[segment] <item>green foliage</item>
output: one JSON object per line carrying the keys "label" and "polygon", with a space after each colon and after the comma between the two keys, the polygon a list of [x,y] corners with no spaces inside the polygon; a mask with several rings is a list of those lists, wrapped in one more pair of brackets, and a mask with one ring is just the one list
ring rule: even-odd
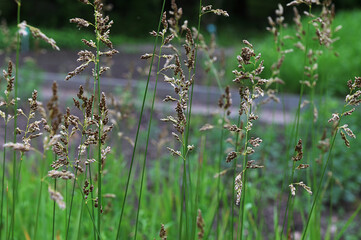
{"label": "green foliage", "polygon": [[[334,38],[340,38],[334,43],[333,48],[329,50],[322,48],[323,54],[319,60],[319,84],[325,84],[327,91],[331,94],[335,94],[342,97],[347,90],[346,81],[361,73],[361,60],[359,57],[361,50],[361,32],[356,30],[361,19],[361,10],[354,10],[352,11],[344,11],[336,14],[334,26],[342,25],[342,29],[335,34]],[[303,71],[299,64],[303,62],[303,53],[292,45],[296,42],[291,39],[286,39],[284,49],[294,49],[294,52],[286,54],[285,60],[281,68],[281,77],[285,82],[284,90],[290,92],[298,94],[300,90],[300,86],[299,81],[302,79]],[[265,69],[263,77],[268,78],[271,72],[270,67],[277,59],[277,53],[274,46],[273,37],[270,33],[267,35],[263,34],[251,39],[257,50],[262,53],[262,57],[265,61]],[[228,81],[233,78],[230,70],[235,68],[236,64],[236,60],[229,60],[228,66],[227,77]],[[281,33],[284,35],[295,36],[294,25],[290,25]],[[315,40],[312,44],[317,48],[319,42]],[[311,33],[314,35],[315,29],[311,26]],[[236,55],[240,51],[239,47],[235,52]],[[285,10],[291,11],[290,7]],[[339,57],[334,56],[336,52]],[[306,25],[305,20],[302,24]]]}

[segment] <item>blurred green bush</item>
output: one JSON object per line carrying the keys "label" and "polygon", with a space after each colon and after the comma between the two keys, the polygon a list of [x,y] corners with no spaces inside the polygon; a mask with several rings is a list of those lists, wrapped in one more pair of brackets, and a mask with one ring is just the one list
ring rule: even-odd
{"label": "blurred green bush", "polygon": [[[323,54],[319,59],[319,85],[323,84],[329,94],[334,95],[343,96],[347,91],[346,83],[348,80],[361,75],[361,58],[359,57],[361,53],[361,32],[359,29],[359,24],[361,21],[361,10],[354,10],[352,11],[343,11],[336,14],[336,18],[334,22],[334,26],[342,25],[342,29],[335,34],[334,38],[339,37],[340,39],[334,43],[333,48],[329,50],[319,46],[318,41],[312,41],[313,49],[323,50]],[[300,86],[299,82],[303,76],[303,68],[302,66],[304,54],[298,49],[293,46],[294,41],[290,40],[285,40],[285,49],[293,48],[294,52],[286,55],[285,60],[281,68],[281,77],[285,82],[284,91],[298,94],[300,90]],[[273,35],[265,33],[249,40],[253,43],[257,52],[261,52],[264,60],[265,69],[263,77],[268,78],[271,73],[271,66],[277,59],[277,53],[274,46]],[[233,80],[232,70],[237,67],[236,55],[241,51],[241,47],[239,46],[233,58],[228,60],[228,68],[226,72],[228,81]],[[287,27],[282,34],[287,35],[294,36],[295,32],[292,23]],[[310,25],[310,30],[313,36],[316,30]],[[340,56],[335,57],[335,52]],[[307,24],[304,21],[304,26]]]}

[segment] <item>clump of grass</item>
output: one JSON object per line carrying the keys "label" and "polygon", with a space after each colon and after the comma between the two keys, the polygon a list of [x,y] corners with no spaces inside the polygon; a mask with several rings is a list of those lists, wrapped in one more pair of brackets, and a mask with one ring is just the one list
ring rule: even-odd
{"label": "clump of grass", "polygon": [[[67,80],[83,71],[91,63],[95,64],[92,70],[94,78],[93,94],[87,104],[86,114],[89,119],[90,116],[90,124],[94,124],[98,127],[96,131],[91,131],[87,134],[87,138],[84,144],[97,144],[97,169],[98,195],[94,202],[94,207],[97,208],[97,231],[101,233],[101,215],[103,211],[102,200],[102,178],[106,155],[110,151],[110,147],[104,147],[105,142],[107,135],[113,127],[112,126],[106,126],[109,120],[108,115],[108,110],[106,104],[105,94],[101,93],[100,76],[110,68],[108,67],[104,67],[100,65],[100,57],[103,56],[111,57],[119,52],[113,48],[113,44],[109,38],[110,29],[113,23],[108,16],[103,16],[103,2],[96,0],[92,3],[88,0],[84,0],[83,3],[93,8],[94,16],[94,21],[93,23],[80,18],[69,19],[71,23],[76,23],[78,27],[94,27],[95,33],[95,43],[91,40],[82,39],[83,43],[95,51],[95,53],[87,50],[78,52],[79,57],[77,61],[84,62],[73,71],[68,73],[67,77],[65,79]],[[101,42],[109,49],[106,51],[101,51]],[[96,105],[98,113],[94,116],[94,109]],[[76,163],[76,173],[78,169],[78,163]],[[73,189],[74,194],[75,182],[74,180]],[[97,99],[97,103],[95,106],[95,99]],[[79,104],[75,103],[79,109]],[[101,239],[99,235],[97,239]],[[82,96],[80,93],[80,99]]]}
{"label": "clump of grass", "polygon": [[341,112],[342,113],[333,113],[331,117],[328,122],[335,123],[329,150],[328,151],[328,156],[326,161],[323,167],[321,175],[317,189],[308,217],[302,236],[302,239],[305,239],[311,218],[316,204],[319,200],[319,195],[322,185],[327,167],[329,162],[332,157],[332,152],[337,134],[339,132],[343,141],[344,141],[346,147],[350,147],[349,139],[345,136],[347,135],[352,138],[356,138],[354,134],[347,124],[340,126],[341,120],[346,116],[350,116],[355,110],[354,106],[358,106],[361,101],[360,95],[361,97],[361,77],[355,77],[354,81],[350,80],[346,83],[349,89],[349,94],[345,98],[345,103]]}

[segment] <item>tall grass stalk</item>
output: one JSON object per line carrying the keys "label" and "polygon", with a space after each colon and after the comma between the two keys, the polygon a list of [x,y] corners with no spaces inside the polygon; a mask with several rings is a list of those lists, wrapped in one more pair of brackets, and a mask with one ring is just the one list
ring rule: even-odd
{"label": "tall grass stalk", "polygon": [[[194,81],[191,86],[191,90],[190,97],[187,110],[188,110],[187,122],[185,139],[183,147],[183,154],[187,154],[187,150],[189,139],[189,133],[191,124],[192,106],[193,100],[193,96],[195,81]],[[199,0],[198,18],[197,31],[197,36],[195,42],[195,47],[194,66],[192,70],[192,74],[191,75],[189,70],[189,79],[196,74],[196,70],[197,58],[199,39],[200,30],[200,26],[202,14],[202,0]],[[181,181],[183,181],[182,185],[187,185],[187,179],[186,181],[187,173],[187,165],[186,156],[184,155],[184,164],[183,169],[184,173],[183,176],[185,178]],[[191,175],[190,170],[188,174],[189,180],[189,190],[190,198],[188,199],[192,199],[192,186]],[[193,213],[191,213],[191,217],[195,222],[197,218],[197,209],[194,209]],[[187,209],[185,209],[186,219],[186,230],[188,226],[187,217]],[[184,196],[186,203],[185,201],[185,206],[187,206],[186,196]],[[185,191],[184,191],[186,195],[189,192]],[[195,230],[195,226],[190,226],[193,227]],[[191,200],[189,204],[192,204]],[[187,190],[186,186],[184,189]],[[187,236],[188,236],[188,232],[186,231],[187,232]],[[188,166],[190,166],[189,164],[188,162]],[[183,196],[181,196],[182,198],[183,200]],[[193,233],[192,236],[194,237]],[[192,220],[191,223],[193,222]]]}
{"label": "tall grass stalk", "polygon": [[[139,118],[138,123],[132,154],[131,161],[129,169],[128,174],[126,185],[124,192],[124,196],[123,201],[121,207],[121,211],[117,230],[117,234],[116,239],[120,238],[120,232],[123,215],[126,201],[128,194],[129,185],[135,156],[138,140],[140,127],[143,115],[146,97],[147,97],[149,83],[151,74],[151,70],[153,65],[154,58],[158,41],[158,35],[156,35],[154,43],[153,54],[151,59],[149,72],[148,74],[146,86],[144,90],[142,105]],[[159,20],[158,25],[157,32],[159,32],[161,26],[161,22],[164,10],[165,4],[165,0],[163,0],[163,2]]]}
{"label": "tall grass stalk", "polygon": [[[247,187],[246,189],[247,183],[247,160],[247,156],[245,153],[243,156],[243,162],[242,166],[243,170],[242,179],[243,185],[242,194],[242,198],[241,202],[239,218],[240,230],[240,235],[239,239],[243,239],[244,218],[245,204],[246,195]],[[244,146],[244,150],[246,150],[248,145],[249,131],[250,130],[246,130],[245,135]],[[250,122],[249,117],[252,111],[252,105],[250,105],[249,110],[247,113],[247,121],[246,126],[248,126],[249,120]]]}
{"label": "tall grass stalk", "polygon": [[[76,239],[80,240],[81,226],[83,217],[83,213],[85,201],[85,199],[83,196],[82,199],[80,206],[80,211],[78,219],[78,224],[77,237]],[[84,178],[85,180],[88,175],[88,165],[85,170]],[[93,234],[95,240],[96,238],[96,233],[95,229],[93,229]],[[89,214],[91,215],[91,213],[89,210]],[[94,216],[94,211],[93,213],[93,218]],[[75,187],[74,185],[73,187]],[[92,205],[93,207],[93,204]],[[88,206],[87,207],[88,209]]]}
{"label": "tall grass stalk", "polygon": [[[101,149],[102,145],[101,138],[101,133],[102,127],[100,123],[98,126],[98,179],[97,177],[98,185],[98,201],[97,222],[97,228],[99,232],[100,233],[101,233],[101,225],[102,203],[102,170]],[[98,113],[101,114],[100,101],[101,101],[100,80],[100,33],[98,27],[97,15],[95,13],[95,24],[96,30],[95,28],[96,36],[96,52],[95,73],[94,80],[97,84]],[[94,7],[94,12],[96,12],[95,5]],[[99,234],[98,239],[99,240],[100,240],[100,236]]]}
{"label": "tall grass stalk", "polygon": [[[89,177],[89,181],[91,187],[93,185],[93,181],[91,167],[92,166],[88,165]],[[92,211],[90,212],[89,213],[92,219],[95,220],[95,215],[94,204],[92,204]],[[93,232],[94,240],[96,239],[97,234],[96,231],[95,227]],[[92,190],[91,193],[91,198],[94,199],[94,194]],[[87,153],[89,156],[89,151]],[[81,192],[83,193],[82,189]],[[95,222],[94,223],[95,225]]]}
{"label": "tall grass stalk", "polygon": [[[73,204],[75,189],[76,179],[74,179],[72,188],[71,189],[71,195],[69,211],[68,217],[66,213],[65,218],[65,226],[66,232],[65,237],[66,235],[65,239],[68,239],[70,225],[71,217],[72,212]],[[74,175],[77,176],[78,172],[79,162],[77,161],[76,162],[75,172]],[[81,141],[81,145],[83,142],[83,136],[82,134]],[[77,160],[78,159],[79,159],[80,155],[80,153],[79,152]],[[67,184],[67,181],[66,182]]]}
{"label": "tall grass stalk", "polygon": [[[66,238],[67,240],[68,234],[68,209],[69,208],[65,207],[64,212],[64,229]],[[68,188],[68,181],[65,181],[65,205],[68,206],[68,195],[69,197]],[[71,211],[72,203],[70,205],[69,212],[69,216],[71,215]],[[68,166],[66,166],[66,171],[68,171]],[[76,174],[75,175],[76,177]],[[73,199],[73,196],[72,197]]]}
{"label": "tall grass stalk", "polygon": [[[207,137],[203,136],[201,138],[201,144],[200,148],[201,150],[198,160],[197,179],[196,186],[195,195],[193,212],[194,212],[198,210],[199,202],[199,194],[201,191],[201,182],[200,184],[201,178],[201,174],[202,174],[204,158],[206,158],[206,151],[205,147],[206,143],[206,138]],[[193,240],[194,238],[195,240],[196,230],[197,223],[197,219],[196,217],[193,221],[192,226],[193,224],[193,231],[191,236]]]}
{"label": "tall grass stalk", "polygon": [[[221,128],[221,135],[219,143],[219,148],[218,167],[218,174],[222,173],[221,172],[221,168],[223,157],[223,147],[224,131],[225,131],[223,126],[224,126],[226,114],[226,110],[224,110],[222,119]],[[217,185],[217,203],[219,207],[221,200],[221,192],[220,188],[221,182],[221,176],[218,176]],[[217,207],[217,214],[216,233],[216,239],[218,239],[219,235],[219,227],[221,216],[221,212],[220,212]]]}
{"label": "tall grass stalk", "polygon": [[[96,220],[94,215],[95,214],[91,212],[88,206],[88,204],[85,204],[87,210],[92,223],[95,236],[99,238],[100,240],[101,238],[100,232],[97,228],[97,225]],[[83,199],[85,199],[86,196],[85,195],[82,188],[81,189],[81,185],[78,183],[76,178],[75,177],[76,185],[77,186],[80,193]]]}
{"label": "tall grass stalk", "polygon": [[[232,198],[231,213],[232,217],[230,219],[230,229],[231,239],[234,239],[234,232],[235,214],[235,204],[236,200],[235,189],[235,181],[237,170],[237,163],[236,159],[233,159],[233,164],[232,168],[233,168],[232,187]],[[238,131],[236,134],[235,148],[235,152],[238,152],[238,148],[240,135]],[[241,121],[241,117],[238,113],[237,127],[240,127]]]}
{"label": "tall grass stalk", "polygon": [[[301,107],[302,98],[304,93],[304,84],[301,84],[300,92],[299,97],[296,115],[293,123],[293,127],[288,147],[286,148],[288,153],[291,146],[295,146],[298,138],[299,132],[300,113]],[[305,39],[305,50],[304,55],[303,70],[307,64],[307,55],[309,47],[310,29],[310,22],[307,22],[307,29]],[[289,210],[291,198],[291,194],[289,191],[286,208],[284,216],[282,229],[281,233],[283,233],[286,222],[287,224],[286,233],[288,232],[288,228],[289,218],[290,214],[288,214],[288,210]],[[295,167],[296,169],[295,161],[293,161],[291,172],[291,174],[288,181],[289,184],[293,183],[294,177]],[[312,6],[313,5],[309,4],[309,10],[308,12],[311,17],[312,15]],[[305,75],[305,71],[303,71],[302,81],[304,81],[306,76]],[[282,189],[284,189],[284,182],[282,185]],[[283,238],[283,234],[281,234],[281,239]],[[290,159],[287,158],[285,162],[286,162]]]}
{"label": "tall grass stalk", "polygon": [[[332,152],[336,138],[337,134],[339,131],[339,129],[338,128],[343,117],[343,115],[341,115],[335,129],[336,129],[333,134],[331,141],[330,147],[328,152],[328,156],[326,162],[323,167],[320,180],[319,181],[316,192],[308,217],[305,227],[302,234],[302,240],[304,240],[307,234],[307,232],[312,215],[317,202],[319,201],[319,194],[321,190],[323,181],[328,165],[329,162],[332,157]],[[343,114],[347,105],[346,103],[343,107],[342,112]]]}
{"label": "tall grass stalk", "polygon": [[[154,88],[153,93],[151,108],[150,117],[148,125],[147,132],[146,142],[143,161],[141,179],[139,192],[138,203],[138,207],[136,215],[135,230],[133,239],[136,240],[137,236],[139,219],[139,213],[141,208],[141,204],[143,188],[144,180],[148,150],[150,134],[151,129],[152,125],[152,121],[154,109],[156,95],[158,82],[160,73],[159,74],[161,56],[162,54],[162,49],[164,41],[164,34],[162,37],[162,43],[159,49],[158,60],[157,67],[157,71]],[[151,72],[151,67],[149,70],[149,75]]]}
{"label": "tall grass stalk", "polygon": [[[15,74],[14,95],[15,102],[14,107],[14,127],[13,134],[14,132],[13,142],[16,143],[17,141],[17,130],[16,132],[17,124],[17,117],[18,99],[18,86],[19,70],[20,48],[20,43],[21,41],[19,32],[17,32],[16,51],[16,59]],[[15,223],[16,198],[16,164],[16,152],[14,149],[13,154],[13,183],[12,181],[13,187],[13,202],[12,207],[11,226],[10,224],[11,230],[11,239],[14,239]],[[17,6],[17,25],[21,24],[20,23],[20,18],[21,0],[16,0]]]}
{"label": "tall grass stalk", "polygon": [[185,159],[182,159],[183,163],[183,168],[181,192],[180,198],[181,197],[180,219],[179,226],[179,239],[182,239],[183,223],[183,208],[185,211],[186,231],[186,235],[188,235],[187,232],[188,228],[188,224],[187,204],[187,198],[188,200],[186,193],[187,193],[186,174],[186,164]]}
{"label": "tall grass stalk", "polygon": [[[97,228],[97,223],[95,217],[94,212],[91,212],[87,203],[84,204],[84,199],[86,198],[86,197],[81,186],[82,186],[78,181],[76,177],[74,180],[74,187],[75,185],[77,186],[79,191],[82,198],[81,210],[80,217],[78,225],[80,229],[82,216],[83,208],[84,205],[85,205],[90,218],[92,223],[93,229],[94,238],[102,239],[101,238],[100,232]],[[89,171],[90,167],[90,163],[88,166],[89,168],[86,170]],[[67,233],[69,230],[69,224],[68,226]],[[78,234],[79,232],[81,230],[78,230]],[[74,191],[71,193],[74,194]],[[90,185],[92,185],[91,182]],[[79,239],[79,234],[78,237]],[[86,174],[85,175],[86,177]]]}
{"label": "tall grass stalk", "polygon": [[[52,238],[50,239],[54,240],[55,238],[55,227],[56,211],[56,202],[54,199],[53,206],[52,222]],[[57,187],[57,180],[55,177],[54,182],[54,190],[56,193]]]}
{"label": "tall grass stalk", "polygon": [[[1,203],[1,207],[0,224],[0,237],[2,237],[3,221],[3,207],[4,199],[5,181],[5,165],[6,153],[6,149],[4,146],[3,151],[3,158],[2,169],[3,167],[2,176],[2,184]],[[4,144],[6,144],[7,132],[7,121],[5,121],[4,138]],[[6,116],[8,115],[7,106],[5,111]]]}
{"label": "tall grass stalk", "polygon": [[37,202],[36,218],[35,223],[33,237],[33,239],[37,239],[37,232],[38,228],[39,216],[41,204],[42,197],[43,185],[44,180],[43,177],[45,174],[45,166],[47,162],[46,159],[47,159],[46,157],[47,151],[44,150],[40,172],[41,176],[40,181],[39,192]]}
{"label": "tall grass stalk", "polygon": [[80,240],[81,235],[82,223],[83,211],[85,202],[83,198],[82,199],[82,200],[80,208],[79,219],[78,223],[77,238],[75,239]]}
{"label": "tall grass stalk", "polygon": [[180,194],[181,200],[180,218],[179,233],[179,239],[182,239],[183,225],[183,212],[185,212],[185,228],[187,238],[188,236],[188,211],[187,213],[188,208],[188,204],[187,199],[188,201],[187,192],[187,172],[186,167],[187,169],[185,157],[182,159],[183,165],[182,183],[181,190],[181,196]]}
{"label": "tall grass stalk", "polygon": [[[1,204],[0,226],[0,237],[2,237],[3,223],[3,213],[4,201],[5,183],[5,176],[6,158],[6,149],[7,148],[3,147],[3,161],[2,166],[3,170],[2,171],[2,183]],[[7,140],[7,132],[8,114],[8,104],[9,102],[8,95],[6,95],[6,102],[5,115],[6,119],[3,120],[5,120],[4,133],[4,144],[6,144]]]}
{"label": "tall grass stalk", "polygon": [[[100,42],[98,28],[97,30],[98,25],[97,22],[98,22],[96,14],[96,7],[97,6],[93,5],[95,34],[96,34],[96,58],[94,70],[93,89],[94,103],[92,106],[92,113],[91,117],[92,121],[94,118],[94,112],[95,102],[97,98],[98,100],[98,106],[99,108],[100,96],[100,88],[98,85],[98,92],[96,91],[97,89],[97,85],[99,82],[99,66],[100,68],[99,60]],[[100,138],[100,124],[98,130],[99,131],[98,142],[98,149],[99,155],[101,151]],[[93,183],[93,181],[91,173],[92,172],[91,167],[89,164],[89,179],[91,186]],[[95,220],[95,213],[94,204],[92,204],[92,216]],[[100,231],[100,216],[98,211],[98,231]],[[98,170],[99,170],[99,162],[101,166],[101,163],[100,156],[98,155]],[[95,200],[93,191],[92,190],[91,193],[91,198]],[[87,148],[87,153],[88,159],[90,154],[90,150],[88,149]],[[97,235],[95,231],[93,231],[94,236],[94,240],[95,240]],[[100,183],[98,177],[98,184]],[[98,176],[101,177],[99,174],[99,172],[98,172]],[[101,206],[101,203],[98,205]],[[100,210],[100,207],[97,209]],[[100,111],[99,109],[99,113],[100,115]],[[98,188],[98,192],[99,194],[99,190]],[[99,195],[98,198],[99,200]]]}
{"label": "tall grass stalk", "polygon": [[7,209],[6,213],[6,217],[5,232],[6,239],[9,239],[9,235],[10,229],[8,225],[9,225],[9,214],[10,216],[9,211],[9,195],[8,186],[7,184],[6,197],[7,208],[6,211]]}

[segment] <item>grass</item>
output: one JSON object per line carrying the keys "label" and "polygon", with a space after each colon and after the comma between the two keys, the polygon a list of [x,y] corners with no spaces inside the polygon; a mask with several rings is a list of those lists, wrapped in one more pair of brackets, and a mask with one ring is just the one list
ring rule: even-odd
{"label": "grass", "polygon": [[[0,239],[37,239],[38,235],[46,239],[196,239],[282,239],[300,236],[304,239],[360,238],[358,215],[360,211],[360,164],[354,160],[360,157],[357,142],[360,137],[359,115],[356,108],[360,101],[361,78],[347,75],[340,76],[346,86],[337,91],[325,82],[336,74],[342,74],[342,59],[325,74],[325,66],[337,60],[329,56],[339,47],[340,56],[353,53],[343,48],[343,39],[333,44],[333,51],[313,41],[314,33],[309,19],[300,22],[297,29],[283,29],[281,24],[274,24],[274,30],[280,32],[277,38],[269,37],[260,44],[244,40],[228,76],[234,82],[231,87],[225,86],[221,65],[214,63],[208,41],[202,34],[201,17],[206,14],[228,15],[225,11],[200,4],[198,27],[193,30],[183,22],[182,12],[173,0],[171,6],[172,12],[161,13],[157,31],[150,33],[155,37],[153,53],[144,54],[141,58],[156,60],[156,83],[149,82],[153,70],[149,70],[147,85],[136,92],[118,90],[112,100],[101,92],[104,54],[111,57],[118,52],[113,48],[116,38],[109,37],[107,31],[112,27],[108,19],[102,15],[100,2],[83,0],[86,8],[95,13],[95,20],[71,19],[79,26],[93,28],[94,32],[73,30],[69,33],[75,42],[85,39],[86,50],[79,52],[79,67],[64,77],[68,81],[88,67],[93,67],[94,87],[86,91],[80,86],[72,104],[66,104],[61,97],[62,92],[54,82],[52,96],[49,102],[40,104],[35,90],[26,104],[23,98],[17,107],[18,75],[13,80],[12,63],[4,71],[0,87],[5,94],[0,113],[4,123],[4,145],[1,149],[3,158]],[[206,61],[220,89],[219,114],[201,116],[192,108],[197,92],[196,61]],[[262,124],[262,100],[277,100],[276,92],[284,103],[283,88],[299,92],[299,103],[286,113],[294,113],[295,118],[285,125],[278,125],[269,118]],[[157,85],[148,93],[148,84],[156,84],[163,76],[171,90],[163,102],[176,110],[170,113],[155,111]],[[305,46],[305,51],[295,49],[293,53],[286,54],[284,64],[280,64],[284,51],[295,43],[283,36],[300,33],[299,41]],[[57,49],[52,39],[42,35],[39,29],[32,27],[32,33]],[[285,87],[271,81],[278,77],[285,80]],[[332,15],[322,15],[324,22],[332,22]],[[229,93],[236,90],[240,96],[239,102]],[[280,7],[276,13],[280,23],[283,12]],[[206,58],[198,58],[198,51],[204,51]],[[303,108],[302,101],[307,98],[310,104]],[[275,107],[273,114],[285,115]],[[331,28],[338,24],[340,18],[336,18]],[[309,81],[299,87],[299,80]],[[141,106],[133,99],[143,99]],[[12,143],[9,137],[11,132],[15,135]],[[351,21],[341,14],[342,21]],[[161,67],[161,60],[166,60],[165,66]],[[22,68],[15,73],[22,76]],[[279,67],[270,67],[274,61]],[[19,53],[20,37],[16,48]],[[163,48],[172,49],[164,54]],[[356,41],[350,37],[344,41]],[[323,55],[315,54],[322,49]],[[339,100],[341,94],[346,101]],[[18,67],[18,57],[14,69]],[[285,110],[285,104],[279,108]]]}

